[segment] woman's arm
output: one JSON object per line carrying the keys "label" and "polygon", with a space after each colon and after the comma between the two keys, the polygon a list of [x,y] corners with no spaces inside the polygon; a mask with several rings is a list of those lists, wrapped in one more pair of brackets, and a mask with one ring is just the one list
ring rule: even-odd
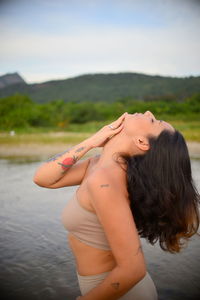
{"label": "woman's arm", "polygon": [[124,269],[117,266],[111,272],[104,280],[104,281],[84,295],[85,296],[78,296],[81,297],[77,299],[84,300],[116,300],[120,298],[124,295],[146,275],[141,272],[138,272],[137,267],[137,265],[135,265],[135,274],[134,272],[130,272],[128,268],[124,268]]}
{"label": "woman's arm", "polygon": [[[63,178],[67,171],[69,173],[70,168],[87,152],[93,148],[92,144],[90,139],[89,138],[61,153],[57,154],[49,159],[38,168],[34,176],[33,181],[38,185],[44,187],[49,187],[56,188],[52,185],[54,185]],[[82,168],[86,169],[87,165],[88,165],[89,159],[86,160],[88,161],[81,162],[77,168],[76,172],[77,174],[77,170]],[[79,181],[74,179],[74,186]],[[68,184],[67,180],[65,180],[65,186],[69,185]],[[73,183],[73,182],[72,178],[68,178],[72,181],[68,183]]]}
{"label": "woman's arm", "polygon": [[123,122],[126,112],[115,121],[111,123],[115,129],[110,129],[107,125],[102,127],[99,131],[77,145],[63,152],[58,154],[51,158],[46,162],[41,165],[37,170],[34,176],[33,181],[38,185],[42,187],[55,188],[66,186],[75,185],[79,185],[83,177],[84,173],[87,168],[90,158],[84,161],[77,164],[76,163],[83,155],[91,149],[97,147],[103,147],[110,137],[120,132],[123,127]]}
{"label": "woman's arm", "polygon": [[114,300],[118,299],[126,293],[146,275],[146,266],[141,244],[133,217],[128,201],[125,195],[124,185],[121,184],[121,178],[116,180],[111,172],[113,172],[113,170],[109,172],[98,171],[98,174],[88,180],[88,190],[91,196],[92,202],[91,202],[105,231],[105,233],[116,261],[117,265],[104,280],[104,281],[80,298],[83,300]]}

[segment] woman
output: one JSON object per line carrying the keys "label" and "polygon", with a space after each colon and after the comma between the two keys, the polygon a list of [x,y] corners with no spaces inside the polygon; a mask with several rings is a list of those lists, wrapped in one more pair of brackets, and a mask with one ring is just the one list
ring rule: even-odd
{"label": "woman", "polygon": [[[158,239],[163,250],[171,252],[179,252],[182,246],[180,239],[187,239],[197,232],[199,224],[199,195],[194,185],[191,175],[191,167],[187,147],[183,136],[168,123],[161,120],[157,120],[151,112],[130,114],[125,113],[109,125],[102,128],[96,133],[79,144],[52,158],[38,168],[34,177],[34,182],[40,186],[50,188],[59,188],[67,186],[81,185],[63,210],[62,221],[68,232],[69,243],[76,260],[78,280],[82,296],[76,298],[82,300],[112,300],[117,299],[130,300],[157,300],[157,293],[156,288],[147,270],[139,236],[144,237],[153,245]],[[86,152],[95,147],[103,147],[101,154],[84,160],[78,161]]]}

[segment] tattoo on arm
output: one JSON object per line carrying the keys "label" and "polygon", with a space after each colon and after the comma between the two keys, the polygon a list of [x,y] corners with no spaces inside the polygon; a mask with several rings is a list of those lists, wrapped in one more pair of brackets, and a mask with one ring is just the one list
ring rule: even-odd
{"label": "tattoo on arm", "polygon": [[78,156],[72,156],[74,157],[69,157],[64,159],[61,164],[59,161],[58,164],[61,165],[62,168],[65,173],[73,164],[75,164],[78,159]]}
{"label": "tattoo on arm", "polygon": [[[118,290],[120,285],[120,283],[118,282],[113,282],[115,283],[111,283],[111,286],[116,290]],[[142,246],[140,245],[137,250],[137,253],[134,255],[136,255],[140,252],[142,252]]]}
{"label": "tattoo on arm", "polygon": [[85,150],[85,147],[81,147],[79,148],[74,152],[81,152],[84,148]]}
{"label": "tattoo on arm", "polygon": [[[78,156],[74,156],[73,154],[73,157],[69,157],[65,158],[62,162],[58,162],[57,164],[61,165],[63,172],[61,173],[65,173],[72,165],[76,163],[76,162],[79,158]],[[59,153],[52,157],[47,160],[46,162],[56,161],[57,159],[66,153],[69,153],[70,151],[73,147],[72,147],[68,149],[63,152]],[[85,149],[85,147],[79,147],[79,148],[75,150],[75,154],[76,153],[80,152]]]}
{"label": "tattoo on arm", "polygon": [[115,283],[111,283],[111,286],[116,290],[119,288],[120,284],[119,282],[113,282]]}
{"label": "tattoo on arm", "polygon": [[109,187],[109,184],[101,184],[100,187]]}
{"label": "tattoo on arm", "polygon": [[63,152],[59,153],[52,157],[47,160],[46,162],[54,161],[61,156],[66,153],[70,151],[72,148],[70,148],[68,149]]}
{"label": "tattoo on arm", "polygon": [[[68,152],[74,148],[72,147],[68,149],[63,152],[59,153],[52,157],[47,160],[46,162],[55,161],[56,160],[64,154],[66,153],[70,153]],[[84,147],[80,147],[74,151],[76,152],[74,153],[80,152],[86,148]]]}

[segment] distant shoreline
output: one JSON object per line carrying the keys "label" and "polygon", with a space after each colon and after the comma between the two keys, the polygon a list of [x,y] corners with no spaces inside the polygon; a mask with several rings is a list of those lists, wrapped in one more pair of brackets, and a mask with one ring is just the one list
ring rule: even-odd
{"label": "distant shoreline", "polygon": [[[36,160],[40,161],[47,159],[52,156],[56,154],[64,151],[73,146],[75,145],[73,144],[59,143],[48,144],[34,143],[33,144],[29,143],[30,144],[21,144],[17,145],[1,144],[0,149],[0,159],[16,159],[18,158],[30,160]],[[101,152],[101,148],[94,148],[96,149],[92,149],[85,154],[85,156],[90,156]]]}
{"label": "distant shoreline", "polygon": [[[0,158],[3,159],[8,159],[25,158],[28,160],[44,160],[73,146],[75,144],[57,143],[50,144],[33,143],[29,143],[27,144],[20,144],[16,145],[12,144],[1,144],[0,149]],[[189,154],[191,158],[200,158],[200,142],[195,142],[189,141],[185,143],[187,143]],[[102,149],[103,148],[94,148],[96,149],[92,149],[85,154],[85,156],[90,156],[92,155],[101,153]]]}

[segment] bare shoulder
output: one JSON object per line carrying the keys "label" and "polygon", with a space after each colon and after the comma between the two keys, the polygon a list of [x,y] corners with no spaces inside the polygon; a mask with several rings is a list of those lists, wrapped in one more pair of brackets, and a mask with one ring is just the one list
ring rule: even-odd
{"label": "bare shoulder", "polygon": [[[91,186],[92,187],[94,183],[99,183],[103,181],[107,181],[106,180],[110,182],[117,183],[117,179],[114,175],[109,168],[104,168],[100,167],[102,168],[98,168],[93,172],[93,176],[91,176],[88,182]],[[95,161],[93,162],[94,164],[95,166]]]}
{"label": "bare shoulder", "polygon": [[124,197],[129,203],[128,193],[126,185],[126,178],[125,174],[116,167],[113,166],[112,168],[102,168],[95,170],[88,180],[87,182],[88,192],[92,195],[98,194],[103,196],[104,192],[111,195],[112,194],[114,198],[117,193],[119,197],[120,195],[123,199]]}

